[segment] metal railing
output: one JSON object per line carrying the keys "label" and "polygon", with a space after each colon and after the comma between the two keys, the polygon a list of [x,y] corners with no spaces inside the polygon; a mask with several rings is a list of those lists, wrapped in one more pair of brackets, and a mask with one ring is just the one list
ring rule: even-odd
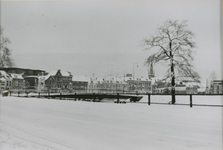
{"label": "metal railing", "polygon": [[[210,105],[200,104],[193,104],[193,96],[219,96],[223,96],[222,94],[148,94],[148,105],[151,105],[151,97],[152,95],[156,96],[154,95],[167,96],[189,96],[189,106],[192,107],[194,106],[192,105],[201,106],[210,106],[223,107],[223,105],[214,105],[214,104],[212,105],[208,104]],[[174,105],[188,105],[186,104],[175,104],[177,103],[173,104]],[[155,104],[159,104],[159,103],[153,103]],[[161,103],[160,104],[164,104],[165,103]],[[222,97],[222,101],[223,99],[223,97]],[[167,103],[170,104],[172,103]]]}
{"label": "metal railing", "polygon": [[[188,104],[184,104],[176,103],[175,104],[169,103],[157,103],[152,102],[152,96],[173,96],[173,95],[177,97],[180,96],[188,96],[188,97],[189,105],[190,107],[197,106],[212,106],[223,107],[223,105],[214,105],[208,104],[210,105],[200,104],[194,104],[193,102],[193,98],[194,96],[223,96],[222,94],[155,94],[154,92],[154,94],[146,92],[140,92],[122,91],[109,91],[97,93],[98,92],[92,92],[85,90],[80,91],[76,91],[73,93],[65,93],[59,92],[53,93],[46,91],[40,92],[36,92],[31,94],[27,91],[18,91],[17,95],[15,96],[21,97],[19,96],[28,97],[48,97],[51,95],[66,95],[83,94],[81,95],[87,94],[85,95],[90,94],[96,95],[105,94],[110,94],[117,95],[117,96],[113,98],[116,98],[118,102],[121,95],[139,95],[143,96],[146,95],[148,96],[148,100],[147,104],[149,105],[154,104],[164,104],[181,105],[188,105]],[[11,96],[11,92],[7,95]],[[222,101],[223,99],[223,97],[222,97]]]}

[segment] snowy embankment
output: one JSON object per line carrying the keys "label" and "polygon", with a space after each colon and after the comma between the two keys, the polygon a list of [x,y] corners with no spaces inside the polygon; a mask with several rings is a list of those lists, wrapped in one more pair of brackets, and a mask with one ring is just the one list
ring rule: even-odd
{"label": "snowy embankment", "polygon": [[[139,103],[116,104],[114,103],[99,103],[79,101],[64,101],[49,99],[27,98],[5,97],[1,97],[0,134],[0,150],[9,150],[13,149],[20,150],[85,150],[148,150],[195,150],[199,149],[206,150],[222,150],[222,107],[198,106],[193,107],[177,105],[155,105],[148,106],[147,104]],[[210,103],[210,101],[222,104],[222,98],[215,95],[211,97],[194,97],[192,102],[200,101]],[[160,97],[156,97],[156,101],[170,101],[170,98]],[[179,101],[184,101],[184,97],[176,99]],[[147,96],[141,100],[147,102]],[[189,103],[189,97],[185,100]]]}

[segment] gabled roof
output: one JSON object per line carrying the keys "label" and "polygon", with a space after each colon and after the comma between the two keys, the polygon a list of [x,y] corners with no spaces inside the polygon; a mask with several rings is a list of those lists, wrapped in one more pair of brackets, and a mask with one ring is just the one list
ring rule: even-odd
{"label": "gabled roof", "polygon": [[60,72],[62,76],[69,77],[71,77],[71,73],[67,71],[64,71],[58,70],[56,71],[52,71],[46,76],[45,77],[46,81],[50,76],[56,76],[57,73]]}
{"label": "gabled roof", "polygon": [[70,77],[70,73],[68,71],[64,71],[59,70],[55,71],[51,71],[48,75],[53,76],[55,76],[59,71],[63,77],[64,76]]}
{"label": "gabled roof", "polygon": [[7,75],[7,73],[5,71],[1,70],[0,71],[0,75],[4,75],[3,76]]}

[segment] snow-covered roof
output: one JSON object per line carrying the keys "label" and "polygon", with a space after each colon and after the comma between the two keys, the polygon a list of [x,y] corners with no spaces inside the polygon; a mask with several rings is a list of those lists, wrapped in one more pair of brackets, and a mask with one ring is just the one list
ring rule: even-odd
{"label": "snow-covered roof", "polygon": [[124,82],[124,77],[119,77],[115,78],[115,81],[120,83],[124,83],[125,81]]}
{"label": "snow-covered roof", "polygon": [[54,76],[56,75],[58,71],[60,71],[61,75],[64,76],[70,76],[70,73],[67,71],[65,71],[58,70],[56,71],[52,71],[47,75]]}
{"label": "snow-covered roof", "polygon": [[10,75],[5,72],[6,71],[0,70],[0,76],[1,74],[4,78],[9,79],[11,79]]}
{"label": "snow-covered roof", "polygon": [[23,75],[18,74],[10,73],[11,77],[15,79],[25,79],[21,76]]}
{"label": "snow-covered roof", "polygon": [[0,81],[6,81],[6,79],[2,77],[0,77]]}
{"label": "snow-covered roof", "polygon": [[73,74],[72,81],[77,81],[88,82],[88,78],[86,76],[80,75],[74,75]]}
{"label": "snow-covered roof", "polygon": [[133,78],[131,77],[124,77],[124,81],[133,80]]}
{"label": "snow-covered roof", "polygon": [[99,78],[97,77],[94,81],[94,83],[103,83],[104,82],[104,78]]}
{"label": "snow-covered roof", "polygon": [[197,82],[191,77],[176,77],[176,81],[190,82]]}
{"label": "snow-covered roof", "polygon": [[0,74],[4,76],[8,74],[4,71],[2,70],[1,70],[0,69]]}
{"label": "snow-covered roof", "polygon": [[199,85],[201,84],[194,82],[189,82],[185,83],[186,87],[201,86]]}
{"label": "snow-covered roof", "polygon": [[54,76],[58,73],[56,72],[60,71],[61,75],[64,76],[69,77],[72,75],[67,71],[56,70],[58,71],[53,71],[52,71],[45,76],[46,81],[50,76]]}
{"label": "snow-covered roof", "polygon": [[49,74],[45,76],[46,81],[51,75]]}
{"label": "snow-covered roof", "polygon": [[135,80],[140,81],[151,81],[151,79],[142,78],[138,78]]}

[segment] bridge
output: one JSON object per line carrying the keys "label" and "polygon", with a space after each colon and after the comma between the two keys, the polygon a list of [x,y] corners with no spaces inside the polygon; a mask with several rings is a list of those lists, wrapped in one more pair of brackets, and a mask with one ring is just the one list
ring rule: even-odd
{"label": "bridge", "polygon": [[[128,98],[130,102],[138,102],[146,95],[148,96],[148,105],[155,104],[166,104],[168,103],[152,102],[153,96],[173,96],[171,95],[180,96],[188,96],[189,104],[190,108],[191,107],[193,106],[192,97],[197,96],[223,96],[223,94],[164,94],[146,93],[132,92],[126,93],[128,92],[120,93],[44,93],[31,93],[25,92],[27,93],[21,92],[16,93],[18,94],[14,93],[13,96],[24,97],[34,97],[38,98],[42,97],[52,99],[57,99],[64,100],[62,99],[71,100],[82,100],[86,101],[99,102],[105,99],[109,100],[110,99],[116,103],[126,102],[122,100],[127,100]],[[209,105],[201,104],[195,104],[193,105],[206,106],[214,106],[223,107],[223,105],[215,105],[207,104]],[[185,105],[183,104],[174,104],[177,105]],[[146,103],[144,102],[139,102],[141,103]],[[171,103],[167,102],[169,103],[167,104],[173,104]],[[10,95],[11,97],[11,93],[9,93]],[[9,94],[5,95],[6,96]]]}
{"label": "bridge", "polygon": [[69,93],[71,94],[65,93],[32,93],[34,94],[26,93],[18,93],[18,97],[36,97],[38,98],[43,97],[51,99],[64,99],[81,100],[88,101],[99,102],[105,99],[118,100],[115,102],[119,103],[121,98],[121,100],[125,100],[129,99],[131,103],[132,102],[135,102],[140,101],[143,97],[144,96],[140,96],[135,93],[128,93],[130,94],[124,93],[121,94],[117,93]]}
{"label": "bridge", "polygon": [[66,98],[70,98],[76,100],[83,100],[88,101],[99,102],[104,99],[107,98],[105,99],[110,99],[112,100],[117,99],[118,104],[121,98],[122,99],[130,99],[130,102],[136,102],[141,100],[143,96],[130,95],[122,94],[116,93],[118,94],[106,94],[96,93],[98,94],[94,93],[77,93],[73,94],[65,94],[49,95],[45,96],[48,98],[60,98],[58,99]]}

